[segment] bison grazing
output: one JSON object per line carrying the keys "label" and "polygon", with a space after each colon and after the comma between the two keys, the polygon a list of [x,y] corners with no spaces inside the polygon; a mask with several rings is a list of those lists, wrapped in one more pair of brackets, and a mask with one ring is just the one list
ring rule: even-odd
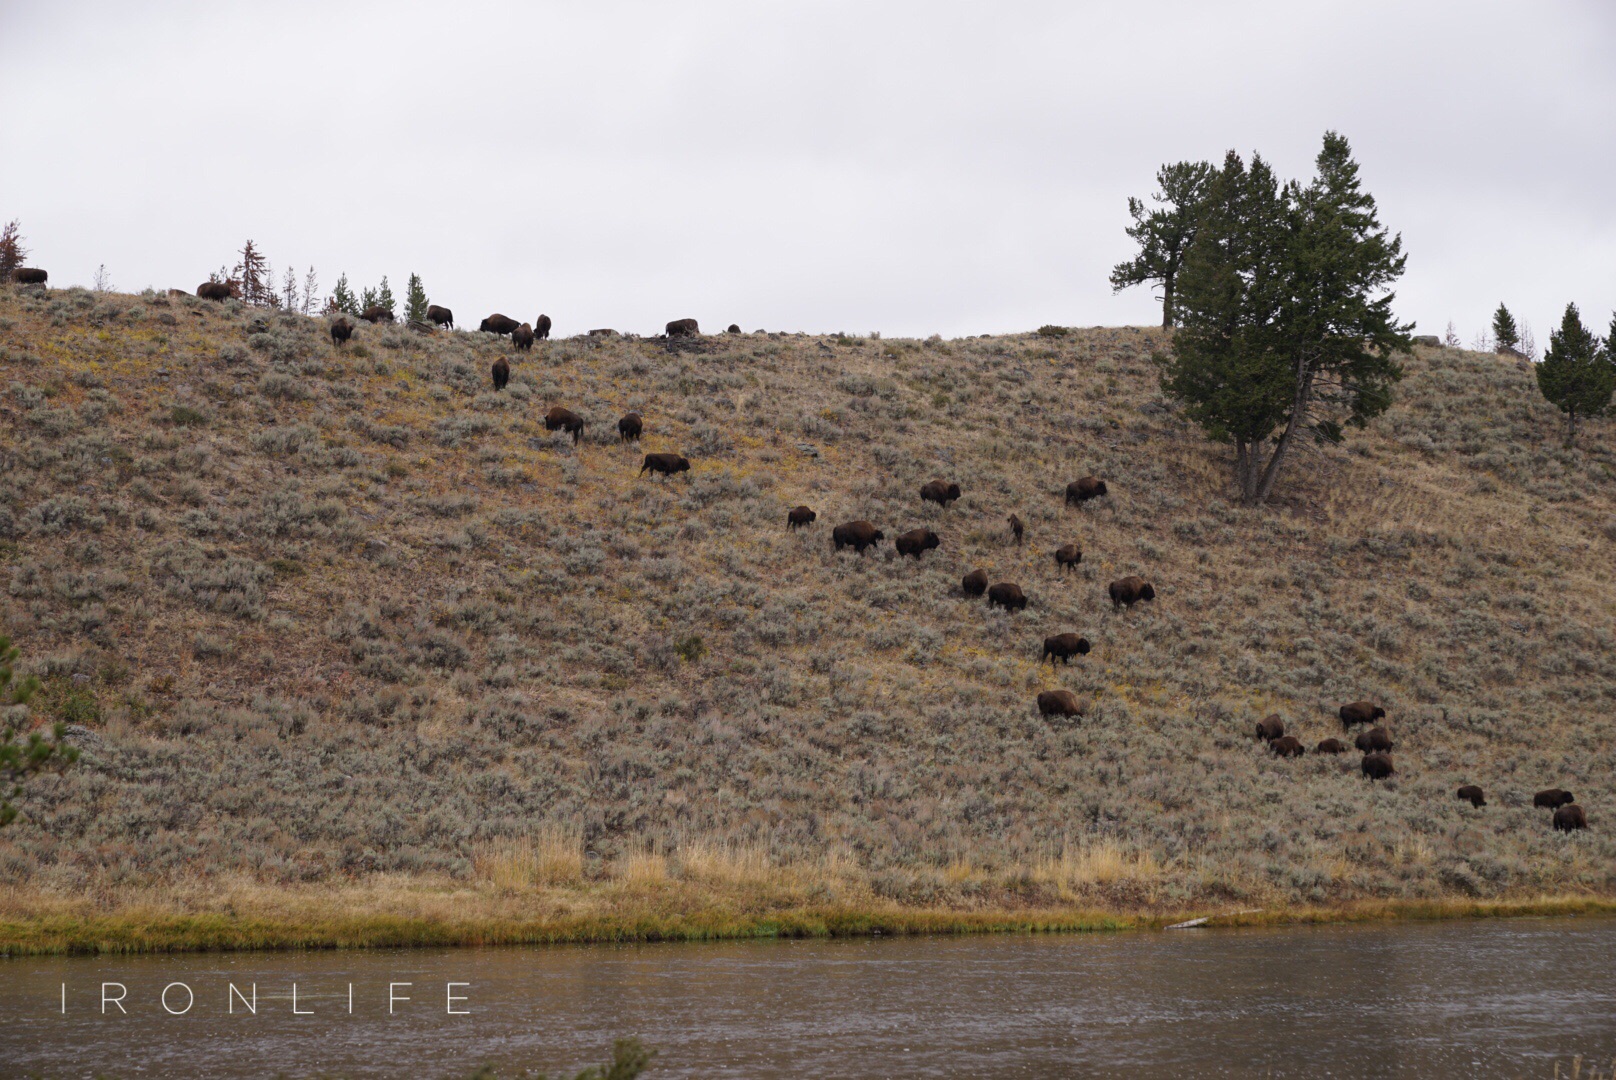
{"label": "bison grazing", "polygon": [[1302,743],[1295,736],[1285,735],[1269,741],[1268,746],[1270,751],[1281,757],[1300,757],[1306,752]]}
{"label": "bison grazing", "polygon": [[1357,701],[1340,707],[1339,714],[1344,730],[1349,730],[1353,725],[1362,724],[1369,724],[1386,716],[1384,709],[1367,701]]}
{"label": "bison grazing", "polygon": [[547,314],[540,314],[532,325],[537,339],[542,340],[548,340],[552,329],[552,320]]}
{"label": "bison grazing", "polygon": [[509,363],[502,357],[494,362],[491,369],[493,387],[496,392],[503,390],[509,382],[510,374]]}
{"label": "bison grazing", "polygon": [[521,325],[515,320],[497,313],[483,319],[479,327],[479,332],[490,332],[500,336],[509,335]]}
{"label": "bison grazing", "polygon": [[1131,575],[1110,583],[1108,592],[1113,604],[1114,611],[1125,605],[1131,609],[1138,601],[1154,601],[1156,595],[1152,585],[1136,575]]}
{"label": "bison grazing", "polygon": [[1024,532],[1024,524],[1016,514],[1010,514],[1007,519],[1014,541],[1018,545],[1022,543]]}
{"label": "bison grazing", "polygon": [[1065,633],[1045,638],[1040,663],[1045,659],[1049,659],[1052,666],[1057,658],[1063,663],[1069,663],[1071,657],[1086,655],[1092,650],[1088,640],[1074,633]]}
{"label": "bison grazing", "polygon": [[1347,751],[1346,745],[1337,738],[1325,738],[1316,745],[1315,752],[1319,754],[1341,754]]}
{"label": "bison grazing", "polygon": [[945,507],[953,501],[961,498],[961,489],[957,483],[946,483],[940,480],[936,480],[923,485],[920,490],[920,496],[923,501],[934,502]]}
{"label": "bison grazing", "polygon": [[12,269],[10,277],[12,282],[19,285],[36,284],[46,284],[48,280],[48,273],[44,269],[19,267]]}
{"label": "bison grazing", "polygon": [[971,597],[980,597],[986,592],[988,585],[988,575],[984,569],[976,569],[965,575],[962,579],[962,590],[965,595]]}
{"label": "bison grazing", "polygon": [[427,318],[434,326],[446,326],[451,329],[455,328],[452,310],[435,304],[427,306]]}
{"label": "bison grazing", "polygon": [[368,307],[361,313],[360,318],[373,324],[385,322],[390,324],[395,321],[393,312],[380,305],[373,305]]}
{"label": "bison grazing", "polygon": [[988,604],[990,608],[996,605],[1003,607],[1007,611],[1020,611],[1025,609],[1027,605],[1027,599],[1022,590],[1017,584],[1002,582],[992,585],[987,592]]}
{"label": "bison grazing", "polygon": [[574,412],[559,406],[555,406],[548,411],[543,420],[547,431],[563,430],[572,435],[574,443],[578,443],[585,424],[583,419]]}
{"label": "bison grazing", "polygon": [[1077,544],[1067,544],[1057,549],[1054,554],[1058,569],[1063,571],[1068,569],[1075,570],[1081,562],[1082,553]]}
{"label": "bison grazing", "polygon": [[1482,787],[1474,785],[1466,785],[1459,788],[1456,793],[1456,799],[1470,802],[1474,808],[1481,808],[1487,805]]}
{"label": "bison grazing", "polygon": [[1037,704],[1040,714],[1045,717],[1056,716],[1064,718],[1081,717],[1086,710],[1085,704],[1070,691],[1062,690],[1051,690],[1038,693]]}
{"label": "bison grazing", "polygon": [[727,328],[726,333],[731,334],[739,334],[742,332],[738,324],[731,323]]}
{"label": "bison grazing", "polygon": [[639,413],[631,411],[619,419],[617,426],[621,442],[639,441],[643,430],[643,420]]}
{"label": "bison grazing", "polygon": [[1386,779],[1395,773],[1390,755],[1381,751],[1364,755],[1361,764],[1361,771],[1364,776],[1372,780]]}
{"label": "bison grazing", "polygon": [[866,520],[856,520],[836,526],[833,530],[833,539],[835,550],[839,551],[848,546],[853,547],[860,554],[867,548],[885,539],[884,532]]}
{"label": "bison grazing", "polygon": [[699,336],[698,321],[692,318],[673,320],[666,324],[665,332],[668,337],[691,336]]}
{"label": "bison grazing", "polygon": [[1255,738],[1259,740],[1269,742],[1281,737],[1285,734],[1284,722],[1278,713],[1269,716],[1257,723],[1255,731]]}
{"label": "bison grazing", "polygon": [[934,549],[940,546],[940,539],[936,533],[926,528],[918,528],[895,537],[895,546],[900,556],[912,556],[918,561],[925,551]]}
{"label": "bison grazing", "polygon": [[1534,807],[1554,809],[1574,802],[1574,797],[1571,792],[1556,788],[1551,788],[1539,792],[1534,796],[1533,803]]}
{"label": "bison grazing", "polygon": [[1089,476],[1071,482],[1067,487],[1065,493],[1065,501],[1068,506],[1085,502],[1109,494],[1105,481],[1093,476]]}
{"label": "bison grazing", "polygon": [[516,349],[522,351],[530,351],[535,341],[535,332],[529,324],[523,323],[514,330],[511,335],[513,344]]}
{"label": "bison grazing", "polygon": [[645,456],[639,475],[643,475],[648,471],[668,477],[680,472],[684,472],[690,470],[690,463],[688,459],[680,455],[671,453],[652,453]]}
{"label": "bison grazing", "polygon": [[1389,751],[1394,748],[1393,743],[1388,731],[1383,727],[1375,727],[1369,731],[1360,734],[1355,740],[1354,744],[1357,750],[1367,753]]}
{"label": "bison grazing", "polygon": [[330,327],[330,335],[334,346],[343,346],[351,338],[354,328],[353,324],[342,316],[333,321]]}
{"label": "bison grazing", "polygon": [[229,299],[234,293],[234,289],[229,283],[223,282],[210,281],[202,284],[196,289],[196,294],[199,298],[215,301],[223,301]]}
{"label": "bison grazing", "polygon": [[788,513],[787,527],[788,531],[811,525],[817,518],[815,511],[805,505],[800,505],[791,509]]}
{"label": "bison grazing", "polygon": [[1553,815],[1552,823],[1555,831],[1564,831],[1568,832],[1587,828],[1586,816],[1581,806],[1573,804],[1568,804],[1558,808]]}

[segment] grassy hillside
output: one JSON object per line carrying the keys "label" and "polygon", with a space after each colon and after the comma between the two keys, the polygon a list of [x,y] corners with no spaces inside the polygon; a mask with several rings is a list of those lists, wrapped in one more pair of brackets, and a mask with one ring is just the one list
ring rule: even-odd
{"label": "grassy hillside", "polygon": [[[1608,421],[1568,453],[1528,371],[1495,356],[1421,349],[1391,411],[1343,448],[1305,453],[1281,479],[1278,505],[1255,512],[1232,505],[1225,453],[1181,419],[1156,388],[1157,331],[1128,328],[929,342],[759,334],[711,336],[681,350],[638,339],[554,341],[514,358],[511,388],[493,394],[486,372],[510,345],[486,335],[362,327],[345,352],[332,348],[323,322],[182,298],[0,291],[0,622],[45,684],[34,714],[81,724],[82,765],[36,787],[0,853],[0,921],[129,907],[242,912],[292,902],[447,918],[485,910],[514,918],[911,905],[944,910],[1132,910],[1616,892],[1616,460]],[[1248,736],[1257,718],[1277,710],[1308,745],[1340,731],[1335,706],[1365,696],[1387,706],[1399,775],[1382,785],[1360,779],[1357,754],[1276,761]],[[961,597],[959,577],[978,566],[1027,590],[1030,608],[1012,616]],[[1555,836],[1531,792],[1568,786],[1590,815],[1587,834]],[[887,530],[878,554],[833,553],[830,526],[862,516]],[[1058,686],[1093,701],[1080,724],[1040,719],[1033,697]],[[1071,629],[1095,645],[1066,669],[1038,665],[1042,637]],[[1130,572],[1154,582],[1157,601],[1113,614],[1104,586]],[[636,476],[642,452],[688,453],[693,470],[667,481]],[[924,524],[943,538],[921,563],[895,557],[890,538]],[[1110,498],[1067,510],[1064,484],[1090,472],[1108,479]],[[935,477],[960,482],[965,496],[948,510],[920,503],[916,489]],[[554,403],[589,420],[580,445],[541,424]],[[631,407],[646,416],[644,447],[618,446],[614,420]],[[1051,552],[1075,540],[1085,552],[1079,574],[1059,576]],[[788,534],[784,513],[801,501],[820,513],[814,528]],[[1482,784],[1492,805],[1478,811],[1453,799],[1460,783]],[[1007,542],[1009,512],[1028,523],[1023,547]]]}

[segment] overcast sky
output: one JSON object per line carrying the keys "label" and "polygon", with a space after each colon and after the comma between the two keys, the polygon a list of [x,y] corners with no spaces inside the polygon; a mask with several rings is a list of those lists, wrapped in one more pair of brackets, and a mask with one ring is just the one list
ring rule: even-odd
{"label": "overcast sky", "polygon": [[16,219],[53,284],[88,283],[103,262],[117,288],[194,287],[252,237],[278,268],[316,266],[326,290],[343,270],[356,287],[388,275],[397,295],[412,270],[466,324],[496,310],[527,321],[546,311],[561,335],[603,325],[649,333],[676,316],[753,328],[944,336],[1068,325],[1157,323],[1160,307],[1147,288],[1112,295],[1107,273],[1128,255],[1126,197],[1147,194],[1160,163],[1260,151],[1284,177],[1307,177],[1325,129],[1347,135],[1386,224],[1403,235],[1409,259],[1396,310],[1436,334],[1452,319],[1468,343],[1501,299],[1534,327],[1540,348],[1569,299],[1603,330],[1616,303],[1616,10],[1612,0],[1354,0],[1339,2],[770,3],[385,4],[0,2],[0,219]]}

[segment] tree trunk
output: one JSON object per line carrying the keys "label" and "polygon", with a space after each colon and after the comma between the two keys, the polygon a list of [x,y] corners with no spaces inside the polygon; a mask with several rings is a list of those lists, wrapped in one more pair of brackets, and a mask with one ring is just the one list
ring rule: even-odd
{"label": "tree trunk", "polygon": [[1291,415],[1285,429],[1277,443],[1257,489],[1255,502],[1259,504],[1267,501],[1277,478],[1279,466],[1290,448],[1306,414],[1311,395],[1312,376],[1310,361],[1304,360],[1299,363],[1296,386]]}
{"label": "tree trunk", "polygon": [[1567,410],[1568,426],[1565,446],[1568,450],[1574,447],[1576,432],[1576,413],[1574,408]]}
{"label": "tree trunk", "polygon": [[1162,329],[1171,329],[1174,324],[1174,275],[1169,273],[1163,277],[1163,302]]}
{"label": "tree trunk", "polygon": [[1256,445],[1245,440],[1236,439],[1236,472],[1242,505],[1252,505],[1256,503],[1257,482],[1259,474],[1256,457],[1257,449]]}

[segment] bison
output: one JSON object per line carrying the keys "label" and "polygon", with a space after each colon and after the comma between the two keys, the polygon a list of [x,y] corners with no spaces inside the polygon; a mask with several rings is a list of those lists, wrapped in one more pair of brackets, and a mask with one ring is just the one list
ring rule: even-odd
{"label": "bison", "polygon": [[697,320],[692,318],[687,318],[670,321],[666,324],[665,331],[667,337],[696,336],[700,334]]}
{"label": "bison", "polygon": [[1306,752],[1302,743],[1295,736],[1285,735],[1269,741],[1268,746],[1270,751],[1281,757],[1300,757]]}
{"label": "bison", "polygon": [[652,453],[645,456],[639,475],[643,475],[648,471],[668,477],[680,472],[684,472],[690,470],[690,463],[688,459],[680,455],[671,453]]}
{"label": "bison", "polygon": [[1387,716],[1384,709],[1368,701],[1360,700],[1340,707],[1338,715],[1342,721],[1344,730],[1349,730],[1353,726],[1359,724],[1370,724]]}
{"label": "bison", "polygon": [[1459,788],[1456,793],[1456,799],[1470,802],[1473,807],[1478,809],[1487,805],[1482,787],[1475,785],[1466,785]]}
{"label": "bison", "polygon": [[373,324],[384,323],[392,324],[395,320],[393,312],[381,305],[371,305],[360,314],[360,318]]}
{"label": "bison", "polygon": [[988,604],[990,608],[996,605],[1003,607],[1007,611],[1020,611],[1025,609],[1027,605],[1027,599],[1020,587],[1014,583],[1002,582],[992,585],[987,592]]}
{"label": "bison", "polygon": [[971,597],[980,597],[985,593],[988,586],[988,575],[984,569],[976,569],[966,574],[962,579],[962,590],[965,595]]}
{"label": "bison", "polygon": [[1075,570],[1081,562],[1082,553],[1077,544],[1068,544],[1060,547],[1053,553],[1058,569],[1063,571],[1068,569]]}
{"label": "bison", "polygon": [[544,418],[545,429],[549,431],[562,430],[572,435],[575,445],[579,442],[585,423],[582,417],[571,411],[559,406],[555,406],[548,411]]}
{"label": "bison", "polygon": [[1553,816],[1552,823],[1554,831],[1563,831],[1568,832],[1587,828],[1587,821],[1583,808],[1575,804],[1568,804],[1557,808]]}
{"label": "bison", "polygon": [[496,313],[484,319],[479,326],[479,332],[490,332],[500,336],[509,335],[522,324],[502,314]]}
{"label": "bison", "polygon": [[1044,638],[1040,663],[1045,659],[1049,660],[1052,666],[1057,658],[1063,663],[1069,663],[1071,657],[1087,655],[1091,650],[1090,641],[1074,633],[1064,633]]}
{"label": "bison", "polygon": [[1270,742],[1285,735],[1285,727],[1282,719],[1278,713],[1269,716],[1257,723],[1255,731],[1255,738],[1262,741]]}
{"label": "bison", "polygon": [[1138,601],[1154,601],[1156,595],[1152,585],[1136,575],[1131,575],[1110,583],[1108,592],[1113,604],[1114,611],[1125,605],[1131,609]]}
{"label": "bison", "polygon": [[885,539],[884,532],[868,521],[862,519],[840,524],[833,529],[833,539],[835,550],[840,551],[845,547],[852,546],[856,552],[861,553],[867,548]]}
{"label": "bison", "polygon": [[1045,717],[1056,716],[1064,718],[1081,717],[1086,710],[1085,704],[1071,692],[1066,690],[1051,690],[1040,692],[1037,697],[1037,704],[1040,714]]}
{"label": "bison", "polygon": [[330,335],[334,346],[344,346],[351,337],[354,329],[353,324],[345,318],[339,317],[333,321],[330,327]]}
{"label": "bison", "polygon": [[727,328],[726,333],[731,334],[740,334],[742,332],[738,324],[731,323]]}
{"label": "bison", "polygon": [[806,505],[800,505],[791,509],[788,513],[787,525],[788,531],[811,525],[817,518],[816,512]]}
{"label": "bison", "polygon": [[1394,748],[1393,743],[1388,731],[1383,727],[1376,727],[1367,732],[1360,733],[1355,740],[1354,746],[1360,751],[1366,753],[1388,751]]}
{"label": "bison", "polygon": [[455,328],[452,310],[446,307],[433,304],[428,306],[427,311],[428,320],[435,326],[446,326],[451,329]]}
{"label": "bison", "polygon": [[1390,755],[1384,752],[1373,752],[1365,755],[1361,762],[1361,769],[1362,775],[1372,780],[1384,779],[1391,776],[1395,773]]}
{"label": "bison", "polygon": [[508,362],[502,356],[494,362],[491,369],[493,387],[496,392],[503,390],[509,382],[510,370]]}
{"label": "bison", "polygon": [[638,441],[641,437],[643,429],[643,420],[639,413],[631,411],[619,419],[617,426],[621,442]]}
{"label": "bison", "polygon": [[961,489],[957,483],[949,483],[939,480],[935,480],[922,486],[920,490],[920,496],[923,501],[933,502],[945,507],[950,503],[961,497]]}
{"label": "bison", "polygon": [[1014,541],[1018,545],[1022,543],[1024,532],[1024,525],[1017,515],[1011,514],[1007,519]]}
{"label": "bison", "polygon": [[550,336],[552,327],[552,319],[547,315],[541,313],[532,324],[535,335],[538,340],[548,340]]}
{"label": "bison", "polygon": [[940,547],[940,539],[936,533],[927,528],[918,528],[895,537],[895,547],[900,556],[912,556],[918,561],[925,552]]}
{"label": "bison", "polygon": [[48,273],[45,269],[19,267],[13,269],[10,276],[12,282],[19,285],[38,284],[42,285],[48,283]]}
{"label": "bison", "polygon": [[1096,477],[1089,476],[1071,482],[1067,487],[1065,493],[1065,501],[1068,506],[1082,503],[1108,494],[1108,489],[1105,481]]}
{"label": "bison", "polygon": [[1550,788],[1539,792],[1534,796],[1533,803],[1534,807],[1554,809],[1575,802],[1572,792],[1556,788]]}
{"label": "bison", "polygon": [[516,349],[522,351],[530,351],[535,340],[535,334],[533,328],[528,323],[523,323],[514,330],[511,335],[513,344]]}
{"label": "bison", "polygon": [[200,298],[215,301],[224,301],[234,296],[234,288],[226,282],[209,281],[199,285],[195,294]]}
{"label": "bison", "polygon": [[1347,751],[1346,745],[1337,738],[1325,738],[1316,745],[1315,752],[1319,754],[1341,754]]}

